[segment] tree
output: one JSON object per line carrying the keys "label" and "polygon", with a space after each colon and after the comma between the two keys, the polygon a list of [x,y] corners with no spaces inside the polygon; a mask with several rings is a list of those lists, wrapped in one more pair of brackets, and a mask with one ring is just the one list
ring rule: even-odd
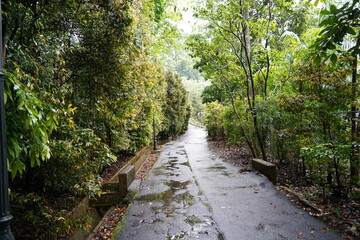
{"label": "tree", "polygon": [[189,120],[191,115],[191,110],[187,91],[185,88],[179,75],[175,73],[171,72],[166,72],[166,78],[167,86],[166,97],[164,109],[165,120],[164,121],[165,126],[164,131],[160,132],[160,136],[164,138],[171,136],[173,138],[178,135],[182,133],[187,129]]}
{"label": "tree", "polygon": [[[315,65],[318,65],[330,58],[331,61],[335,64],[338,60],[338,55],[343,56],[348,55],[352,57],[352,67],[351,106],[350,112],[351,116],[351,129],[352,151],[350,156],[351,170],[351,177],[355,185],[359,184],[360,155],[359,152],[359,132],[357,112],[358,98],[358,92],[359,90],[357,78],[358,72],[358,56],[360,52],[360,33],[359,28],[360,6],[358,0],[353,0],[352,3],[348,2],[338,8],[334,5],[330,4],[329,9],[322,10],[321,13],[324,17],[320,24],[323,28],[313,46],[316,50],[318,52],[314,58]],[[343,49],[343,44],[350,41],[354,42],[353,46],[347,49]]]}
{"label": "tree", "polygon": [[[203,6],[197,9],[197,15],[208,22],[208,36],[194,35],[189,43],[189,47],[193,52],[193,56],[201,58],[197,66],[206,73],[205,78],[220,82],[224,86],[228,93],[230,102],[233,106],[234,111],[239,120],[243,119],[242,113],[237,112],[237,99],[246,99],[247,111],[251,114],[252,123],[256,139],[256,144],[260,150],[262,156],[266,161],[266,135],[262,128],[267,126],[260,126],[259,120],[258,103],[269,98],[269,80],[271,73],[271,66],[275,53],[274,49],[278,48],[276,41],[276,37],[280,37],[283,29],[298,26],[297,24],[290,25],[295,21],[290,21],[284,12],[291,8],[291,2],[285,1],[227,1],[207,1]],[[248,143],[252,142],[251,138],[240,124],[240,131],[244,133]],[[258,155],[256,146],[254,153],[254,158]],[[306,11],[299,11],[299,13],[302,17]],[[285,25],[280,26],[281,22]],[[302,32],[298,28],[297,31]]]}
{"label": "tree", "polygon": [[223,128],[224,120],[224,106],[220,103],[218,101],[214,101],[206,104],[204,113],[202,117],[202,121],[204,124],[208,133],[209,138],[213,140],[219,140],[224,139],[224,126]]}

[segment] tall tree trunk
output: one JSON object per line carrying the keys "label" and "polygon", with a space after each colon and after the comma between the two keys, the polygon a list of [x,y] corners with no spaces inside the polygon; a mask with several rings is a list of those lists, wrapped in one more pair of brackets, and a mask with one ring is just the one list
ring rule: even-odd
{"label": "tall tree trunk", "polygon": [[246,6],[244,10],[244,20],[243,29],[245,48],[246,67],[248,68],[248,73],[246,79],[248,86],[250,80],[251,92],[248,87],[248,89],[247,93],[248,103],[251,113],[255,130],[255,133],[258,141],[262,156],[263,160],[267,161],[267,158],[265,150],[265,145],[260,132],[259,128],[258,119],[255,107],[256,103],[256,96],[255,85],[253,77],[253,73],[251,63],[251,47],[249,30],[248,26],[249,14],[249,10],[247,6]]}
{"label": "tall tree trunk", "polygon": [[[356,143],[358,143],[359,136],[358,129],[359,131],[358,126],[356,113],[357,109],[356,105],[357,97],[357,77],[358,59],[357,55],[355,55],[352,66],[352,89],[351,117],[351,134],[352,146],[350,158],[350,174],[351,180],[353,185],[359,185],[359,148]],[[357,39],[357,44],[355,45],[360,45],[360,38]]]}

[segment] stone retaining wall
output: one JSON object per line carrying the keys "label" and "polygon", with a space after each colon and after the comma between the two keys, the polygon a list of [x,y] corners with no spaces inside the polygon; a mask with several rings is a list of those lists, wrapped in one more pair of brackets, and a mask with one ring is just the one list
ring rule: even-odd
{"label": "stone retaining wall", "polygon": [[276,185],[277,178],[276,175],[276,168],[275,164],[270,163],[260,159],[253,159],[252,162],[252,167],[253,169],[258,171],[264,175],[275,185]]}

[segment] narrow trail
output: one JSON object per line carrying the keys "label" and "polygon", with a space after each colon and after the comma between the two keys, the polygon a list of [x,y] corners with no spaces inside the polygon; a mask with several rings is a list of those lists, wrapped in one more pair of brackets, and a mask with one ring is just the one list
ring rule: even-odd
{"label": "narrow trail", "polygon": [[338,235],[329,229],[321,222],[295,207],[283,196],[276,191],[267,179],[250,172],[243,172],[238,168],[222,161],[210,150],[207,144],[205,130],[190,125],[188,132],[177,140],[165,145],[157,163],[147,180],[134,182],[131,188],[139,192],[124,221],[124,225],[116,238],[118,240],[142,240],[179,239],[224,239],[228,240],[283,239],[293,239],[322,240],[343,239]]}

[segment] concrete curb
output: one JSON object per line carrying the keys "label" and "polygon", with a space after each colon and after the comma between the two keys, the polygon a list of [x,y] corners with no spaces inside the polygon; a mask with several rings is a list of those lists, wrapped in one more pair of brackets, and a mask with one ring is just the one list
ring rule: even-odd
{"label": "concrete curb", "polygon": [[[83,215],[90,216],[90,222],[88,228],[84,230],[74,228],[67,239],[72,240],[85,239],[88,235],[92,233],[93,231],[99,224],[102,221],[103,217],[97,209],[93,207],[90,207],[89,201],[89,197],[85,197],[78,206],[73,209],[70,219],[74,219],[78,218]],[[121,172],[129,166],[133,164],[135,168],[135,172],[137,172],[143,164],[150,154],[152,150],[152,145],[145,147],[138,152],[137,152],[135,156],[116,173],[107,183],[117,182],[118,179]],[[56,237],[52,238],[46,238],[46,240],[51,239],[56,239]]]}

